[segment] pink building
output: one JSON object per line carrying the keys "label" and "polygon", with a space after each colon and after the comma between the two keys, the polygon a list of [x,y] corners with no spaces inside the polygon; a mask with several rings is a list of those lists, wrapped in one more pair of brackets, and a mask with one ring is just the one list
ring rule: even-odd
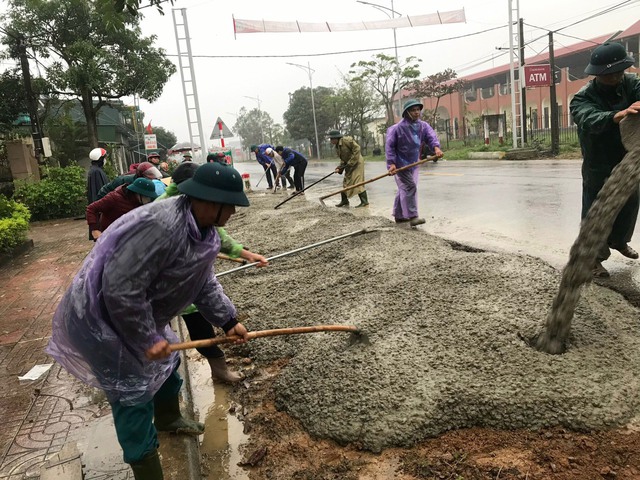
{"label": "pink building", "polygon": [[[441,137],[448,129],[450,138],[457,139],[472,135],[483,135],[483,115],[504,115],[507,127],[510,131],[511,119],[511,99],[509,79],[509,64],[462,77],[471,86],[468,90],[442,97],[438,106],[438,122],[437,129]],[[604,35],[563,48],[554,49],[557,104],[560,130],[574,125],[568,107],[573,97],[591,78],[583,73],[594,47],[606,41],[616,41],[622,43],[636,61],[635,65],[628,71],[638,73],[640,30],[640,20],[625,30]],[[546,129],[550,128],[550,95],[548,86],[526,89],[526,123],[528,131]],[[548,52],[526,59],[525,65],[549,64]],[[436,98],[423,98],[425,109],[435,109]],[[490,127],[493,134],[496,127]]]}

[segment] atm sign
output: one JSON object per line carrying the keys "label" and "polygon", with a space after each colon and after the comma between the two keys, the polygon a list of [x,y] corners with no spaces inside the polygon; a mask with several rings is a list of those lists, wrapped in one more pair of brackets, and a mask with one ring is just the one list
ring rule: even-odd
{"label": "atm sign", "polygon": [[550,64],[544,65],[524,65],[524,73],[525,83],[526,87],[536,87],[551,86],[551,73]]}

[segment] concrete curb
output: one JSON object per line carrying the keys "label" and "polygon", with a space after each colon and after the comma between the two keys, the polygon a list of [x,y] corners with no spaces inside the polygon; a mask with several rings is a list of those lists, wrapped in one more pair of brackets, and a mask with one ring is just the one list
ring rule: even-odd
{"label": "concrete curb", "polygon": [[[188,464],[186,480],[202,480],[200,464],[200,454],[198,437],[185,437],[185,447]],[[181,362],[178,370],[184,381],[184,387],[182,391],[182,400],[184,412],[190,418],[194,419],[195,415],[193,399],[189,374],[186,362],[187,362],[186,351],[182,349],[181,354]],[[177,328],[178,336],[182,342],[187,341],[183,323],[177,316],[173,321]]]}

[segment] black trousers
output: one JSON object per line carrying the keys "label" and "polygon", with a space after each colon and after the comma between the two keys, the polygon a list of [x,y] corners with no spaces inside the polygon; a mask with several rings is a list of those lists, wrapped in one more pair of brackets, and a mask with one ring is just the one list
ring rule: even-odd
{"label": "black trousers", "polygon": [[304,176],[307,165],[307,161],[303,161],[293,166],[294,170],[294,176],[293,176],[295,188],[296,191],[300,191],[304,189]]}
{"label": "black trousers", "polygon": [[[188,330],[191,340],[199,340],[213,338],[215,334],[213,326],[204,318],[200,312],[196,312],[188,314],[182,315]],[[217,358],[224,357],[224,353],[218,346],[214,345],[213,346],[196,348],[199,353],[207,358]]]}

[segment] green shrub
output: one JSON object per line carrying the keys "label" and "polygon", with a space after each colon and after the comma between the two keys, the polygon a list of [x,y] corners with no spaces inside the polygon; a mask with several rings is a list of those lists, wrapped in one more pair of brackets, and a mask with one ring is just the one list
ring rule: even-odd
{"label": "green shrub", "polygon": [[39,182],[15,181],[16,189],[14,195],[14,199],[25,204],[29,208],[33,220],[42,220],[80,216],[84,215],[87,203],[86,196],[86,171],[81,167],[75,166],[60,168],[49,168],[46,177]]}
{"label": "green shrub", "polygon": [[19,203],[0,195],[0,252],[6,252],[23,243],[26,239],[29,226],[30,213],[27,207]]}

